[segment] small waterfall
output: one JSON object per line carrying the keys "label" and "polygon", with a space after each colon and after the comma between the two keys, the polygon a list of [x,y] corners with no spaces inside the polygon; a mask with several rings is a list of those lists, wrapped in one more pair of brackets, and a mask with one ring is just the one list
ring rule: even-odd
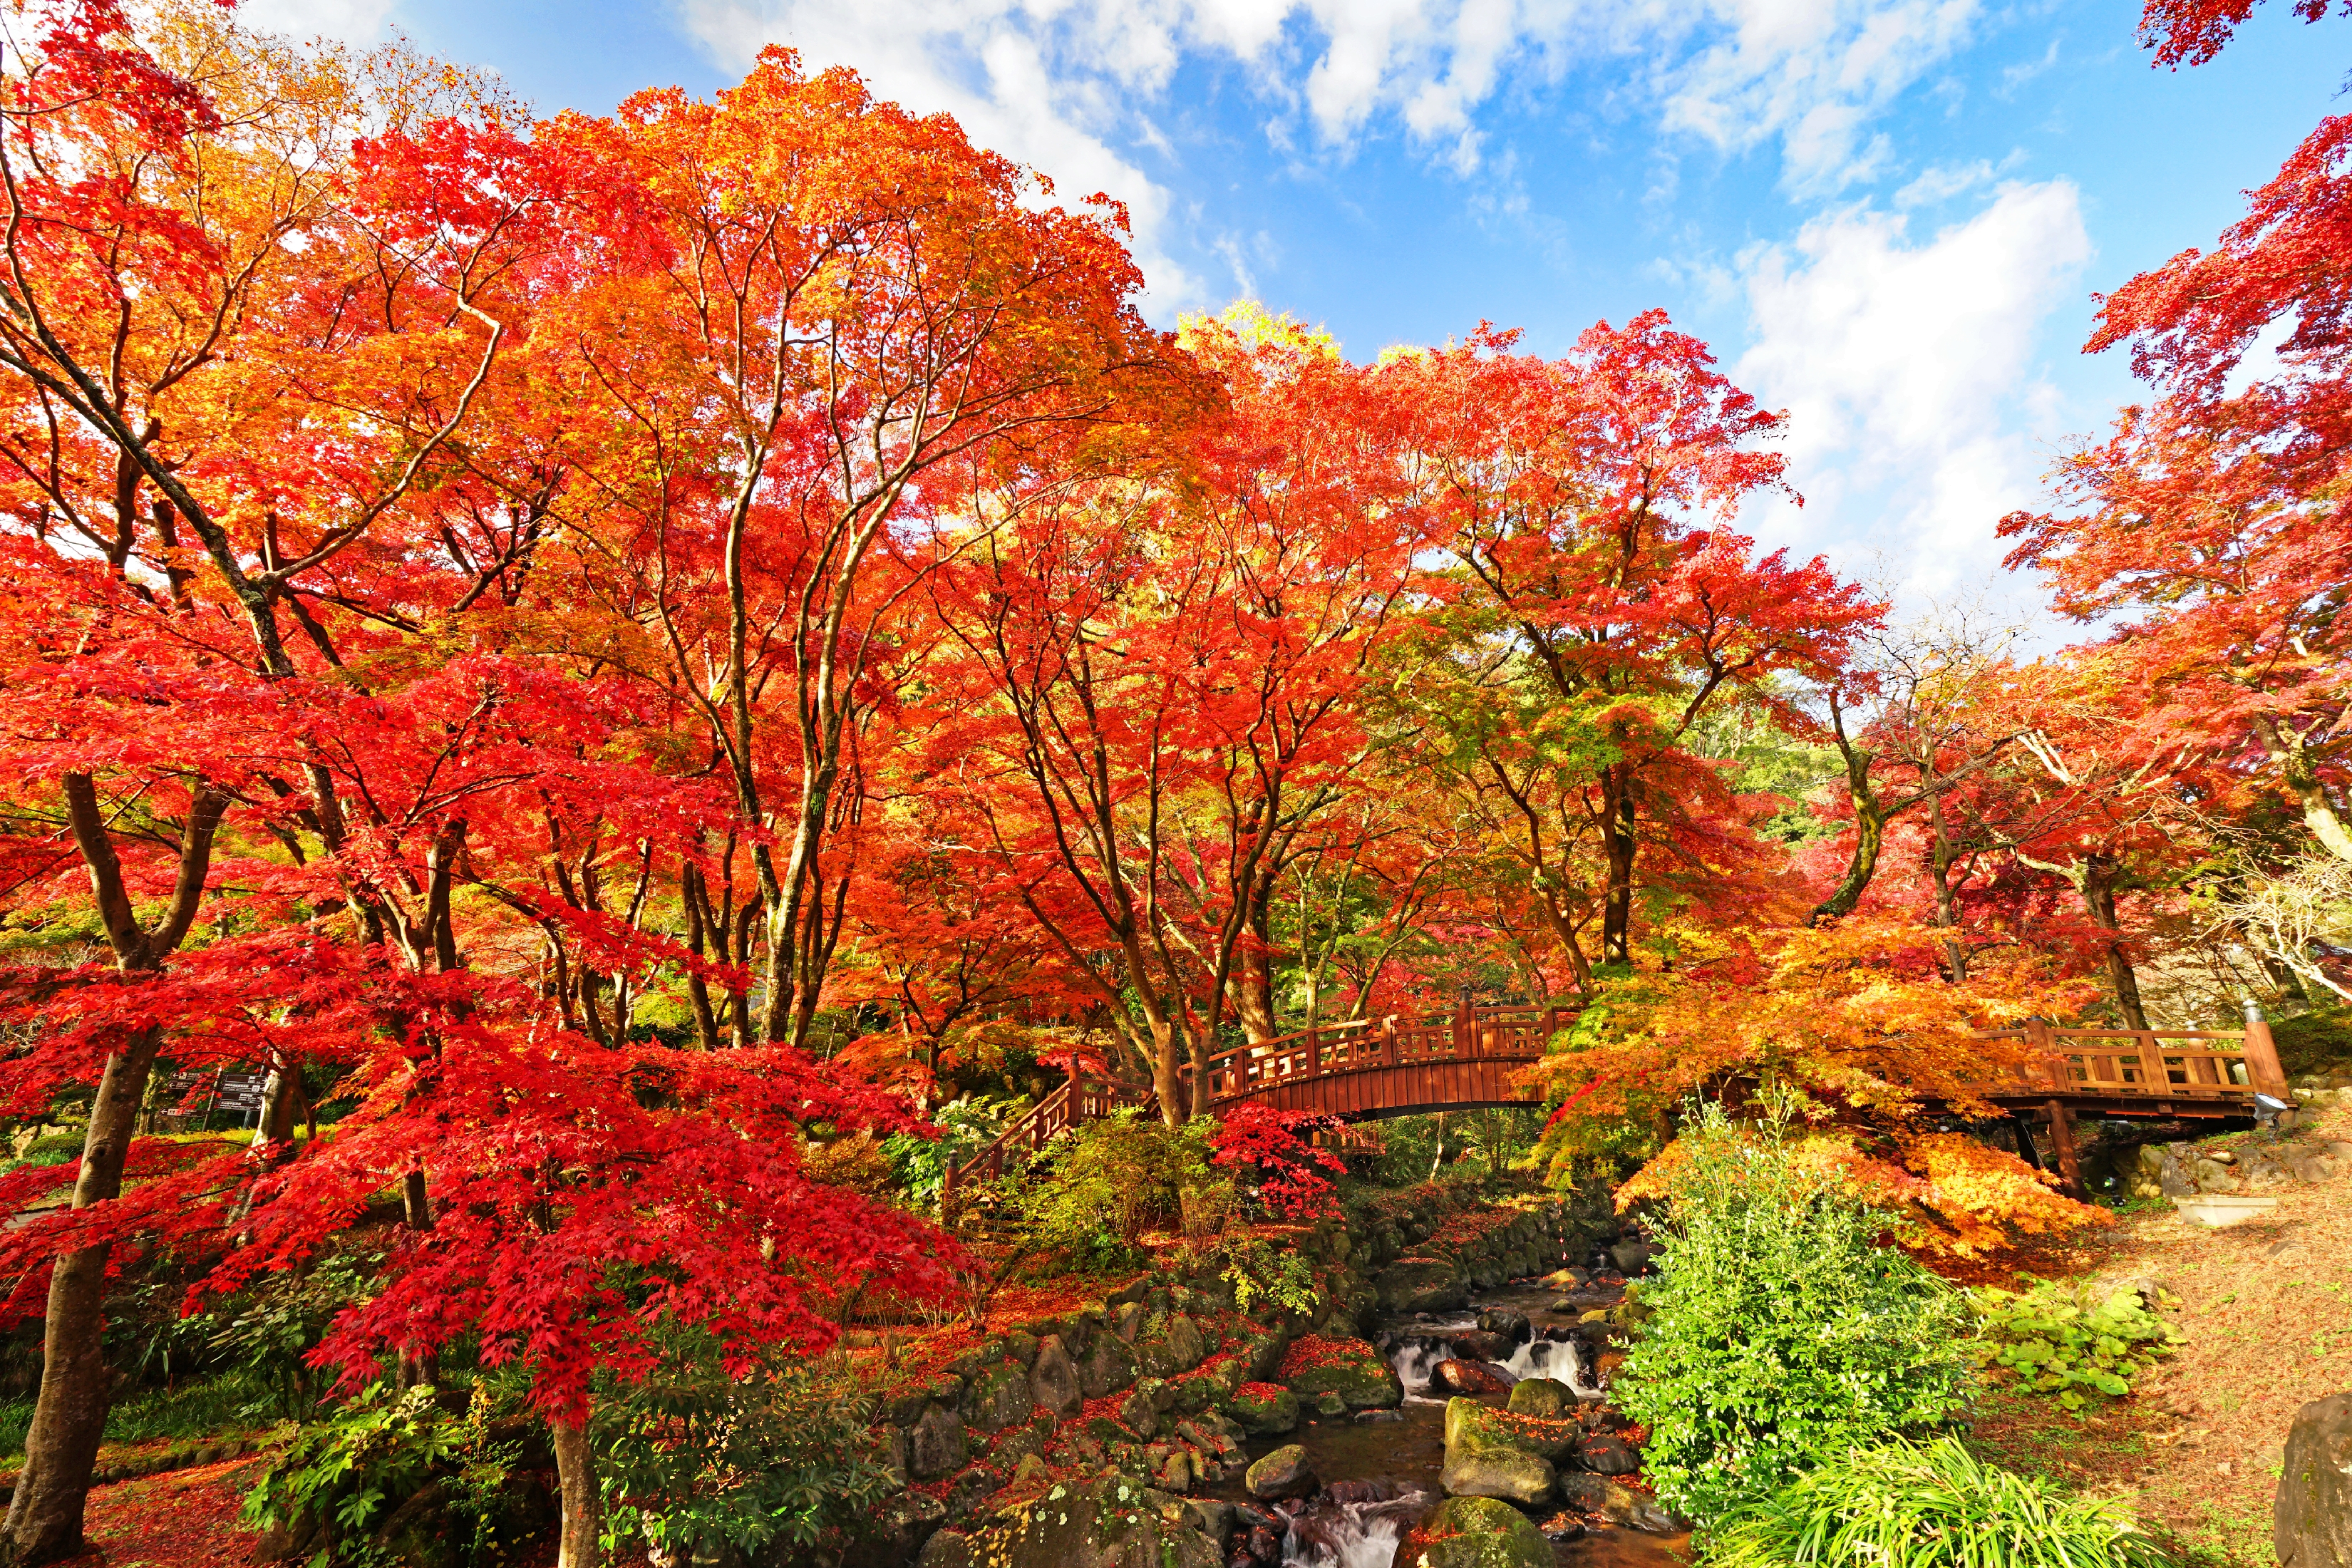
{"label": "small waterfall", "polygon": [[1403,1532],[1427,1511],[1431,1495],[1416,1489],[1402,1489],[1381,1482],[1342,1482],[1321,1493],[1291,1518],[1283,1545],[1283,1568],[1390,1568]]}
{"label": "small waterfall", "polygon": [[[1534,1340],[1517,1344],[1507,1361],[1491,1363],[1515,1382],[1536,1377],[1549,1378],[1568,1384],[1580,1399],[1599,1400],[1605,1395],[1592,1370],[1590,1351],[1580,1341]],[[1413,1334],[1396,1341],[1390,1356],[1409,1403],[1443,1403],[1449,1395],[1432,1387],[1437,1364],[1458,1354],[1451,1340],[1440,1334]]]}
{"label": "small waterfall", "polygon": [[1441,1339],[1415,1336],[1400,1342],[1391,1355],[1391,1363],[1399,1376],[1408,1401],[1424,1403],[1436,1402],[1430,1390],[1435,1366],[1454,1354],[1450,1342]]}
{"label": "small waterfall", "polygon": [[1499,1364],[1516,1381],[1537,1377],[1547,1378],[1567,1384],[1580,1399],[1598,1400],[1604,1396],[1591,1368],[1591,1351],[1580,1340],[1553,1341],[1536,1339],[1517,1345],[1508,1360]]}

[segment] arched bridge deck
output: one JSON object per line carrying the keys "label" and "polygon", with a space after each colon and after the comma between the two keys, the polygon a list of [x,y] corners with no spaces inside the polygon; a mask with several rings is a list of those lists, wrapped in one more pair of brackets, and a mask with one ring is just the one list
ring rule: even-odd
{"label": "arched bridge deck", "polygon": [[[1251,1102],[1359,1121],[1438,1111],[1538,1104],[1540,1093],[1516,1081],[1578,1014],[1576,1006],[1473,1006],[1465,1001],[1448,1012],[1410,1020],[1390,1018],[1318,1026],[1220,1053],[1207,1062],[1211,1109],[1220,1111]],[[2252,1113],[2256,1083],[2283,1098],[2286,1090],[2267,1026],[2254,1020],[2245,1031],[2125,1031],[2059,1028],[2037,1020],[2024,1029],[1983,1037],[2025,1041],[2029,1047],[2019,1065],[1987,1066],[1994,1079],[1985,1097],[2018,1116],[2045,1113],[2059,1164],[2074,1179],[2071,1116],[2161,1118],[2247,1117]],[[1050,1094],[973,1158],[948,1171],[948,1185],[992,1177],[1033,1156],[1063,1130],[1125,1105],[1151,1104],[1150,1089],[1088,1076],[1076,1079]]]}

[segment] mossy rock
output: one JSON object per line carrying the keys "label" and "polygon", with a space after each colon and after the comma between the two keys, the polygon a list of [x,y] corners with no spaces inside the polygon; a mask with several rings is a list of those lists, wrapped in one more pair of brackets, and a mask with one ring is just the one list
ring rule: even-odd
{"label": "mossy rock", "polygon": [[1105,1478],[1090,1483],[1056,1482],[1034,1500],[1000,1514],[990,1525],[972,1532],[966,1561],[1003,1568],[1129,1568],[1148,1563],[1152,1568],[1222,1568],[1217,1543],[1195,1527],[1197,1517],[1181,1500],[1129,1479]]}
{"label": "mossy rock", "polygon": [[1255,1435],[1285,1433],[1297,1426],[1302,1410],[1297,1396],[1289,1390],[1263,1384],[1246,1385],[1234,1395],[1228,1406],[1231,1415],[1245,1432]]}
{"label": "mossy rock", "polygon": [[1507,1408],[1513,1414],[1556,1420],[1572,1415],[1578,1405],[1574,1391],[1568,1384],[1549,1378],[1533,1377],[1522,1380],[1512,1387]]}
{"label": "mossy rock", "polygon": [[1175,1376],[1198,1365],[1208,1352],[1201,1330],[1188,1315],[1178,1313],[1167,1318],[1156,1332],[1149,1331],[1138,1343],[1136,1360],[1141,1370],[1149,1375],[1164,1378]]}
{"label": "mossy rock", "polygon": [[1549,1568],[1554,1561],[1551,1547],[1533,1523],[1510,1504],[1485,1497],[1455,1497],[1444,1502],[1404,1540],[1394,1560],[1399,1568]]}
{"label": "mossy rock", "polygon": [[1403,1384],[1392,1366],[1364,1341],[1345,1342],[1355,1349],[1315,1365],[1306,1367],[1283,1380],[1285,1386],[1306,1399],[1314,1400],[1328,1393],[1336,1393],[1349,1409],[1391,1408],[1402,1404]]}
{"label": "mossy rock", "polygon": [[1467,1300],[1467,1290],[1454,1261],[1440,1257],[1402,1258],[1380,1273],[1375,1281],[1381,1305],[1388,1310],[1405,1313],[1450,1310],[1464,1306]]}

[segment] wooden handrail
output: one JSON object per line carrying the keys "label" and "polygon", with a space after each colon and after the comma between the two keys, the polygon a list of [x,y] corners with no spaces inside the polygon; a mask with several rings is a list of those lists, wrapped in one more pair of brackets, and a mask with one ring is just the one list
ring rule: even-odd
{"label": "wooden handrail", "polygon": [[[2249,1103],[2257,1088],[2285,1095],[2265,1025],[2242,1031],[2073,1028],[2034,1020],[2022,1029],[1985,1032],[1977,1038],[2024,1040],[2033,1047],[2027,1058],[1994,1073],[1987,1099],[2034,1103],[2073,1096],[2108,1100]],[[1465,1000],[1444,1012],[1402,1019],[1397,1015],[1312,1026],[1217,1053],[1207,1059],[1211,1106],[1222,1106],[1301,1084],[1362,1072],[1475,1060],[1534,1060],[1545,1055],[1552,1037],[1579,1016],[1577,1005],[1471,1006]],[[947,1168],[942,1187],[1000,1175],[1015,1155],[1034,1156],[1062,1131],[1126,1105],[1150,1106],[1156,1098],[1149,1087],[1089,1074],[1058,1087],[971,1159]],[[1188,1063],[1179,1069],[1188,1101],[1192,1069]]]}

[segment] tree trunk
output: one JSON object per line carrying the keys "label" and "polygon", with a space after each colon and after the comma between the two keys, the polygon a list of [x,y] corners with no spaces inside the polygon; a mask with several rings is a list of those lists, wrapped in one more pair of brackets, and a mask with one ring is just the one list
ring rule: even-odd
{"label": "tree trunk", "polygon": [[1929,795],[1930,852],[1937,910],[1934,924],[1950,933],[1944,940],[1950,984],[1964,984],[1969,978],[1969,951],[1960,930],[1951,871],[1961,857],[1948,835],[1939,791]]}
{"label": "tree trunk", "polygon": [[1171,1128],[1182,1125],[1189,1110],[1178,1065],[1184,1059],[1184,1044],[1180,1027],[1173,1019],[1155,1018],[1150,1022],[1153,1044],[1153,1084],[1164,1123]]}
{"label": "tree trunk", "polygon": [[[429,1232],[434,1226],[426,1175],[422,1166],[412,1167],[404,1176],[403,1191],[404,1225],[414,1232]],[[436,1386],[438,1382],[437,1355],[430,1351],[403,1352],[395,1373],[399,1387]]]}
{"label": "tree trunk", "polygon": [[2105,962],[2120,1013],[2127,1027],[2137,1031],[2149,1028],[2135,972],[2120,938],[2121,928],[2116,908],[2116,887],[2122,870],[2112,856],[2095,853],[2085,859],[2080,887],[2085,906],[2094,921],[2102,929],[2118,936],[2106,944]]}
{"label": "tree trunk", "polygon": [[557,1467],[562,1510],[557,1568],[601,1568],[601,1510],[592,1449],[584,1425],[551,1424],[551,1445]]}
{"label": "tree trunk", "polygon": [[[26,1458],[0,1536],[0,1558],[23,1568],[71,1557],[82,1551],[86,1497],[110,1403],[110,1378],[103,1346],[102,1296],[110,1247],[101,1244],[64,1254],[54,1264],[46,1309],[42,1381],[26,1441]],[[106,1061],[87,1128],[82,1163],[70,1204],[77,1212],[119,1196],[124,1165],[153,1061],[163,1044],[162,1029],[152,1027]]]}
{"label": "tree trunk", "polygon": [[1882,848],[1886,818],[1869,780],[1872,754],[1850,743],[1843,735],[1843,718],[1832,702],[1832,712],[1837,723],[1837,738],[1846,769],[1849,789],[1855,816],[1856,840],[1847,870],[1839,886],[1812,911],[1816,920],[1851,915],[1873,878]]}
{"label": "tree trunk", "polygon": [[1630,914],[1637,845],[1635,835],[1635,806],[1632,795],[1630,780],[1617,780],[1613,786],[1614,799],[1606,826],[1607,885],[1603,918],[1603,962],[1630,963]]}

